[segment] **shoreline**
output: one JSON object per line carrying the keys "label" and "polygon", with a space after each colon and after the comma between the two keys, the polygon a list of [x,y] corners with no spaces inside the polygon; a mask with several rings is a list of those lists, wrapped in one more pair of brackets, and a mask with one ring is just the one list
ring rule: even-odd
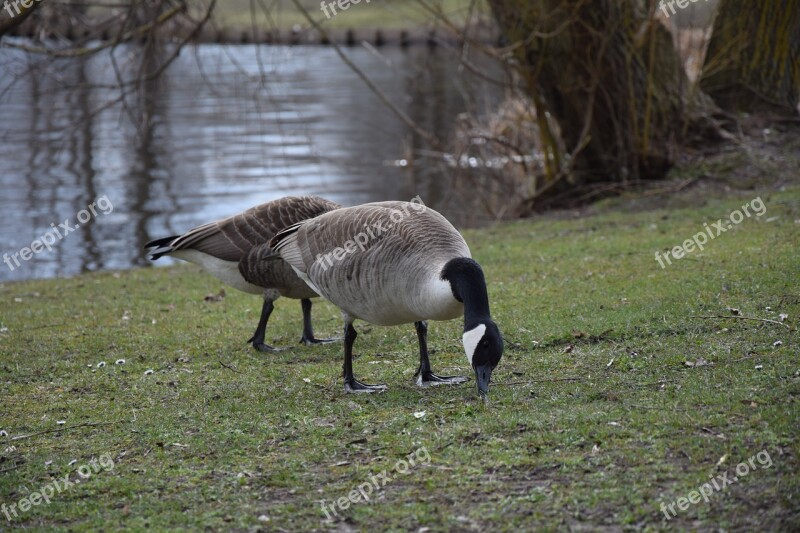
{"label": "shoreline", "polygon": [[[442,45],[459,46],[466,41],[494,45],[503,45],[503,39],[498,29],[489,25],[481,25],[470,29],[468,35],[456,35],[453,31],[440,27],[394,28],[368,27],[336,28],[326,29],[327,38],[313,28],[301,27],[276,29],[246,28],[229,27],[217,29],[207,25],[189,42],[196,43],[303,45],[312,45],[325,46],[333,44],[343,46],[353,46],[367,42],[377,47],[386,46],[412,47],[421,46],[432,48]],[[33,24],[23,23],[7,35],[14,37],[46,39],[65,39],[73,43],[88,39],[111,40],[117,35],[115,28],[108,28],[98,35],[90,35],[88,31],[78,32],[66,25],[60,25],[49,32],[43,34],[37,31]],[[183,39],[184,28],[174,28],[174,33],[163,40]],[[130,39],[122,43],[138,39]]]}

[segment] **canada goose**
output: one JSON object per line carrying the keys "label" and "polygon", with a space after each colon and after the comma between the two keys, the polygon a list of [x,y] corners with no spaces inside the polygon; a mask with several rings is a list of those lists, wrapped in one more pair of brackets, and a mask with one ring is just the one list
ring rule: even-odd
{"label": "canada goose", "polygon": [[268,242],[281,229],[301,221],[341,207],[340,205],[319,197],[307,196],[303,197],[286,197],[259,205],[233,216],[196,227],[181,235],[154,240],[146,244],[145,248],[152,248],[149,259],[156,260],[162,256],[167,255],[197,264],[225,283],[237,289],[254,294],[263,293],[263,305],[260,319],[254,335],[247,341],[260,351],[275,351],[279,350],[264,343],[267,323],[274,308],[273,302],[281,296],[301,300],[304,326],[301,341],[307,345],[329,342],[336,339],[315,339],[311,323],[311,298],[318,296],[284,261],[264,261],[265,257],[274,256]]}
{"label": "canada goose", "polygon": [[463,343],[466,355],[474,371],[479,392],[483,397],[487,393],[491,375],[502,356],[503,341],[498,328],[491,318],[486,285],[481,266],[471,258],[470,251],[462,236],[441,214],[418,203],[391,201],[338,209],[281,230],[270,242],[271,248],[284,260],[317,292],[342,310],[344,321],[344,383],[346,392],[371,392],[384,390],[386,385],[367,385],[355,379],[352,368],[352,349],[357,333],[352,324],[355,318],[386,326],[414,322],[420,349],[420,365],[415,375],[419,386],[462,383],[468,378],[436,376],[431,370],[427,347],[427,320],[450,320],[464,314]]}

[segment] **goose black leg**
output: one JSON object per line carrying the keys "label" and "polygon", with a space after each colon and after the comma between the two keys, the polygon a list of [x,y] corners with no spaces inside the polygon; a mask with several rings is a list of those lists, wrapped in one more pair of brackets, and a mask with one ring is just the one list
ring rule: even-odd
{"label": "goose black leg", "polygon": [[345,392],[350,393],[366,393],[381,392],[387,389],[386,385],[370,385],[360,382],[354,378],[352,367],[352,349],[357,333],[351,322],[347,321],[345,325],[344,338],[345,356],[343,370]]}
{"label": "goose black leg", "polygon": [[448,384],[459,384],[468,381],[468,378],[457,376],[439,376],[433,373],[431,370],[427,345],[427,322],[423,321],[415,322],[415,327],[418,337],[420,352],[420,364],[415,374],[417,378],[417,385],[424,387]]}
{"label": "goose black leg", "polygon": [[308,346],[318,344],[322,344],[331,343],[342,339],[338,338],[317,339],[314,336],[311,320],[311,313],[312,303],[310,299],[302,299],[301,304],[303,315],[303,333],[300,342]]}
{"label": "goose black leg", "polygon": [[261,316],[256,330],[254,334],[247,342],[252,344],[255,349],[262,352],[276,352],[282,350],[282,348],[276,348],[264,343],[266,328],[269,318],[274,308],[273,301],[269,299],[264,299]]}

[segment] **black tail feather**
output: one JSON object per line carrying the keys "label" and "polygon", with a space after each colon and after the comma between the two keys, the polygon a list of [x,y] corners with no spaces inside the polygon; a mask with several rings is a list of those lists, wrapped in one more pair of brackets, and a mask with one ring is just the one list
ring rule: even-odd
{"label": "black tail feather", "polygon": [[152,260],[156,260],[162,256],[168,254],[173,251],[170,245],[173,241],[179,237],[178,235],[154,240],[147,243],[144,248],[146,249],[155,248],[151,253],[149,257]]}

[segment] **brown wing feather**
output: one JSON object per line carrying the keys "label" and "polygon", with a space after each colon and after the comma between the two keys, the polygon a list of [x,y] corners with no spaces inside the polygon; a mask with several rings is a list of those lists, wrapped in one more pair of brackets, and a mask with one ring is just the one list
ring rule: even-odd
{"label": "brown wing feather", "polygon": [[341,207],[340,205],[319,197],[285,197],[280,199],[259,205],[231,217],[199,226],[185,233],[170,244],[171,250],[193,249],[227,261],[240,261],[255,247],[266,243],[282,229],[295,223]]}

